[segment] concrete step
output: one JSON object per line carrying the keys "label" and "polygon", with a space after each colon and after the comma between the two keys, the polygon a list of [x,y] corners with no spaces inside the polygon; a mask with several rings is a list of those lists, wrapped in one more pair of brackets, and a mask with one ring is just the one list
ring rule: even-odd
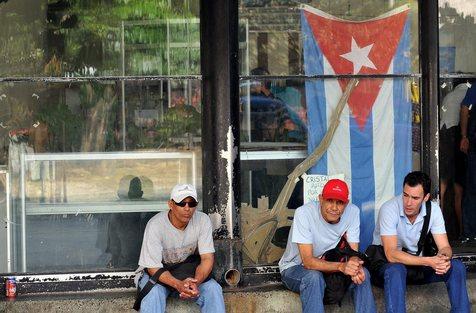
{"label": "concrete step", "polygon": [[[0,312],[13,313],[25,312],[40,313],[61,312],[78,313],[89,312],[102,313],[135,312],[131,308],[134,301],[134,290],[130,289],[110,291],[106,290],[91,292],[57,293],[46,293],[23,296],[18,296],[15,301],[0,301]],[[301,303],[298,295],[283,288],[282,285],[273,284],[243,289],[226,289],[225,298],[227,312],[236,313],[276,313],[301,312]],[[445,285],[441,282],[422,286],[409,286],[407,290],[407,312],[429,312],[434,313],[449,312],[450,306]],[[169,298],[167,306],[167,313],[199,312],[198,306],[192,302]],[[354,312],[350,295],[345,296],[342,306],[326,306],[326,312],[337,313]],[[476,312],[476,274],[470,274],[468,278],[468,291],[472,305],[472,311]],[[378,288],[373,288],[379,312],[384,312],[383,291]]]}

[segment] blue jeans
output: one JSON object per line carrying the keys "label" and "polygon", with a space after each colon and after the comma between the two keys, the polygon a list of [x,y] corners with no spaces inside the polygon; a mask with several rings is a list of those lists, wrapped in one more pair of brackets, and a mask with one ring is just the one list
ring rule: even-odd
{"label": "blue jeans", "polygon": [[[302,313],[309,313],[324,312],[324,306],[323,301],[325,286],[324,276],[320,271],[314,270],[307,270],[301,265],[297,265],[283,271],[281,274],[284,285],[289,289],[300,294],[302,305]],[[364,268],[366,279],[362,284],[358,285],[352,283],[349,289],[352,293],[356,313],[372,313],[376,312],[376,308],[370,282],[370,273]]]}
{"label": "blue jeans", "polygon": [[[213,279],[211,279],[199,285],[199,290],[200,294],[198,298],[191,300],[200,306],[201,312],[212,313],[225,313],[225,305],[221,286]],[[172,292],[160,284],[156,284],[142,300],[140,312],[143,313],[164,313],[166,306],[166,300],[168,296],[179,297],[178,292],[174,291]],[[139,282],[140,288],[143,288],[148,281],[149,277],[145,272]]]}
{"label": "blue jeans", "polygon": [[[463,263],[459,260],[453,259],[451,262],[451,267],[445,275],[437,275],[431,267],[423,266],[418,267],[423,272],[424,279],[417,283],[424,284],[435,282],[445,282],[451,306],[451,312],[455,313],[470,312],[470,305],[466,285],[466,269]],[[384,290],[387,313],[402,313],[406,312],[405,296],[407,279],[407,267],[400,263],[387,263],[381,269],[379,273],[380,278],[384,280]]]}

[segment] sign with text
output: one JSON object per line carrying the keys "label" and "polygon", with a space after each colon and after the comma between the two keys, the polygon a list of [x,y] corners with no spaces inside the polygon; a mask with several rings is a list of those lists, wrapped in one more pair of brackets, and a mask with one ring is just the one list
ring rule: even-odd
{"label": "sign with text", "polygon": [[324,186],[330,179],[340,179],[345,181],[344,174],[339,174],[327,176],[328,175],[320,175],[314,174],[310,175],[304,174],[302,177],[304,184],[304,194],[303,198],[304,204],[312,200],[317,200],[319,195],[321,193]]}

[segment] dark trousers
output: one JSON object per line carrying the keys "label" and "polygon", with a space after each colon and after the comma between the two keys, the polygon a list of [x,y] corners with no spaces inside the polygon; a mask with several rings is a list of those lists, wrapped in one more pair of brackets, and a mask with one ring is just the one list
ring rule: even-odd
{"label": "dark trousers", "polygon": [[451,267],[445,275],[437,275],[432,267],[422,266],[412,266],[413,270],[421,274],[421,279],[417,281],[411,279],[408,274],[410,267],[399,263],[387,263],[381,268],[377,276],[383,282],[386,307],[386,313],[406,313],[406,306],[405,295],[407,282],[414,284],[426,284],[436,282],[445,282],[451,306],[451,313],[465,313],[470,312],[470,305],[466,285],[466,269],[463,263],[459,260],[453,259],[451,262]]}

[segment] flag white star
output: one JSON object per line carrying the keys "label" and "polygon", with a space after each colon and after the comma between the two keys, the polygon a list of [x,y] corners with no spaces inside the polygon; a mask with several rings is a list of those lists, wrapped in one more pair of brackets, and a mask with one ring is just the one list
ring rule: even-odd
{"label": "flag white star", "polygon": [[370,60],[368,56],[373,46],[373,44],[363,47],[362,48],[358,46],[354,38],[352,37],[351,47],[351,51],[347,53],[340,55],[342,57],[348,60],[353,63],[353,74],[358,74],[362,67],[364,66],[369,68],[376,69],[376,67],[372,61]]}

